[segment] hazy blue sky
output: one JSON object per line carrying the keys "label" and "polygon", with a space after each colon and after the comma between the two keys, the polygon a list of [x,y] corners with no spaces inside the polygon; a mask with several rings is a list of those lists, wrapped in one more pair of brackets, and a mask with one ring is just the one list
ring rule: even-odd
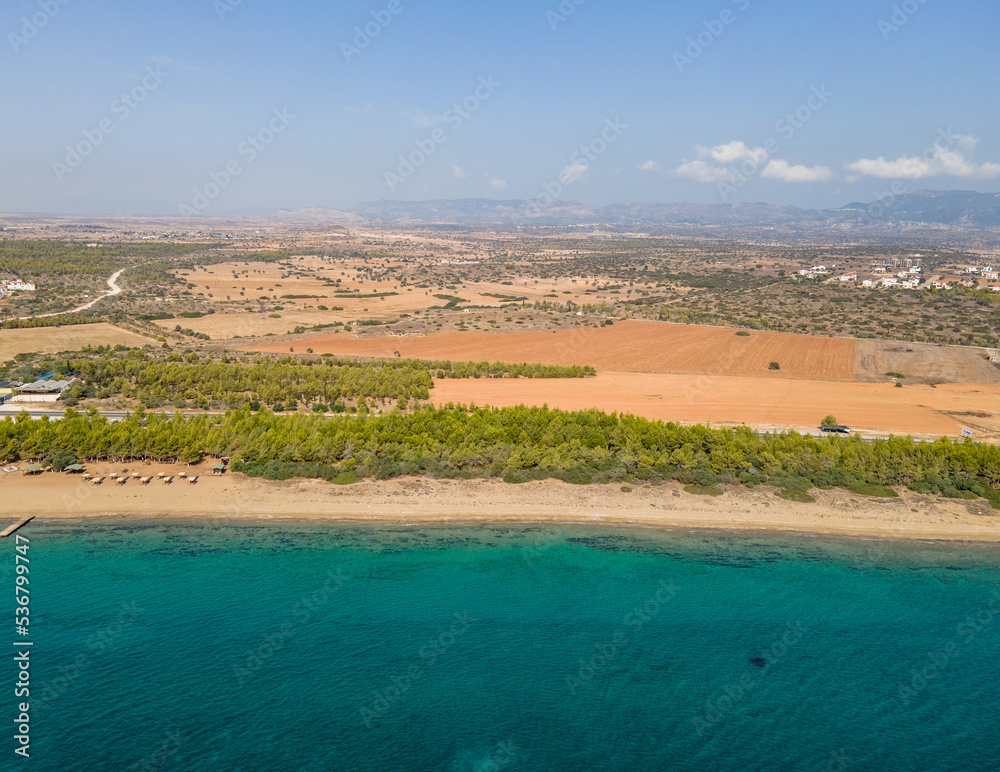
{"label": "hazy blue sky", "polygon": [[0,211],[95,213],[196,213],[214,215],[316,206],[346,208],[371,199],[530,198],[546,193],[593,204],[645,201],[760,201],[807,206],[837,206],[891,189],[1000,189],[999,9],[995,0],[715,0],[676,2],[637,0],[377,0],[373,2],[226,0],[7,0],[0,11],[3,121],[0,125]]}

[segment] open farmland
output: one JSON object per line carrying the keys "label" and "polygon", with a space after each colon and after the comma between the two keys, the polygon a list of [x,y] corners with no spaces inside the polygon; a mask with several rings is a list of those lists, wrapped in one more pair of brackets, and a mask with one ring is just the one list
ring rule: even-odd
{"label": "open farmland", "polygon": [[832,414],[856,431],[960,436],[962,427],[974,428],[981,438],[996,438],[1000,432],[1000,386],[978,386],[957,384],[895,388],[890,384],[849,383],[787,379],[614,372],[600,372],[596,378],[553,382],[532,380],[438,380],[430,395],[434,404],[461,403],[503,407],[524,404],[571,410],[595,408],[684,423],[743,424],[765,429],[815,431],[824,415]]}
{"label": "open farmland", "polygon": [[303,255],[282,263],[236,261],[174,272],[176,278],[187,283],[190,294],[210,303],[213,312],[198,318],[160,319],[156,323],[166,331],[178,324],[216,339],[286,334],[298,327],[309,328],[320,325],[347,324],[360,320],[392,321],[401,315],[443,307],[452,299],[484,308],[499,310],[505,304],[523,301],[531,303],[557,297],[560,302],[589,302],[593,300],[581,278],[579,287],[573,280],[539,280],[511,282],[472,282],[458,287],[441,278],[414,285],[398,279],[385,278],[365,262]]}
{"label": "open farmland", "polygon": [[[812,337],[780,333],[754,332],[746,337],[736,336],[736,330],[652,322],[627,321],[604,327],[503,334],[460,332],[437,333],[420,337],[385,337],[349,338],[342,336],[318,336],[302,343],[317,353],[367,357],[394,357],[397,350],[403,358],[479,361],[528,362],[557,365],[591,365],[600,370],[754,375],[763,377],[850,380],[854,377],[854,340]],[[254,350],[279,352],[287,350],[287,344],[276,343],[258,347]],[[779,363],[780,371],[769,370],[771,361]]]}
{"label": "open farmland", "polygon": [[30,352],[45,353],[56,353],[62,351],[79,350],[85,346],[112,345],[124,345],[128,347],[140,347],[155,342],[151,339],[116,327],[105,323],[94,324],[0,330],[0,362],[12,359],[17,355]]}
{"label": "open farmland", "polygon": [[886,381],[888,373],[898,373],[905,376],[903,382],[908,384],[923,383],[1000,383],[1000,369],[988,360],[985,349],[974,347],[944,346],[932,344],[892,341],[859,340],[856,347],[855,378],[861,381]]}

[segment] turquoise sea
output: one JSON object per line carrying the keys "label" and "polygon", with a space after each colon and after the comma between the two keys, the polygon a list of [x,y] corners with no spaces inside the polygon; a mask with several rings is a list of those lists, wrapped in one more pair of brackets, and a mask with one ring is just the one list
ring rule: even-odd
{"label": "turquoise sea", "polygon": [[[20,532],[31,539],[31,759],[22,761],[5,739],[0,770],[338,770],[476,772],[528,770],[1000,770],[1000,560],[999,549],[745,534],[540,527],[366,527],[341,525],[176,523],[106,520],[75,524],[35,521]],[[6,646],[13,640],[13,538],[0,542],[8,621]],[[2,707],[8,728],[18,714],[10,687]],[[5,679],[14,682],[17,665],[8,659]]]}

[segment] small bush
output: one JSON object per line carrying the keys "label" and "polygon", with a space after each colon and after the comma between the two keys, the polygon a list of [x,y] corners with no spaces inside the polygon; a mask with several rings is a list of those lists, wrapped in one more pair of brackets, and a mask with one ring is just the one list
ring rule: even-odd
{"label": "small bush", "polygon": [[809,494],[798,490],[783,489],[777,491],[776,494],[779,498],[802,503],[813,503],[817,500]]}
{"label": "small bush", "polygon": [[777,362],[771,362],[769,365],[769,370],[775,371],[780,370],[780,364]]}
{"label": "small bush", "polygon": [[709,486],[698,484],[685,485],[684,490],[691,494],[717,497],[724,494],[723,490],[715,486]]}
{"label": "small bush", "polygon": [[341,472],[330,481],[333,483],[339,485],[350,485],[359,482],[361,478],[358,475],[352,468]]}
{"label": "small bush", "polygon": [[741,330],[736,332],[736,336],[745,337],[749,337],[750,335],[750,331]]}
{"label": "small bush", "polygon": [[893,498],[897,498],[899,494],[894,490],[885,486],[861,481],[846,481],[842,486],[851,492],[860,495],[874,497]]}

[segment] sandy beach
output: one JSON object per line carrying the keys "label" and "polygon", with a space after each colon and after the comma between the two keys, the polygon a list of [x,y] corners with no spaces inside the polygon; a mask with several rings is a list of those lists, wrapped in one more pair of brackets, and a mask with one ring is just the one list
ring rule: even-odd
{"label": "sandy beach", "polygon": [[[349,486],[336,486],[321,480],[264,481],[230,473],[212,477],[209,463],[198,465],[140,464],[126,467],[147,476],[162,472],[176,476],[171,485],[155,480],[145,487],[133,479],[121,486],[108,481],[97,487],[76,475],[45,473],[35,476],[0,472],[0,488],[6,521],[33,514],[39,518],[156,517],[207,519],[297,519],[408,524],[459,523],[559,523],[778,531],[878,538],[1000,542],[1000,515],[981,501],[949,500],[902,491],[899,499],[869,499],[841,490],[813,491],[816,503],[795,503],[778,498],[771,488],[730,488],[721,498],[689,494],[678,484],[632,485],[624,492],[621,484],[576,486],[552,480],[513,485],[497,480],[454,481],[414,478],[379,481],[368,480]],[[90,464],[89,472],[103,475],[126,468],[120,465]],[[176,478],[181,471],[200,477],[196,485]]]}

